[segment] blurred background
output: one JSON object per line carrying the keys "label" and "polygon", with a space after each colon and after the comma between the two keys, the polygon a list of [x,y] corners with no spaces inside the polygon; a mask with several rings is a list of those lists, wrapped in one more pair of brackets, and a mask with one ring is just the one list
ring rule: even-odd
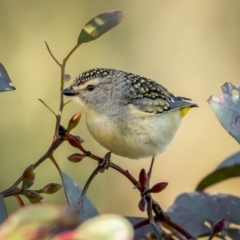
{"label": "blurred background", "polygon": [[[154,196],[164,209],[168,208],[180,193],[193,191],[197,183],[219,163],[230,155],[239,150],[239,145],[221,126],[206,101],[212,93],[220,93],[219,86],[228,81],[238,85],[240,77],[240,2],[236,0],[231,1],[219,0],[174,1],[116,0],[71,0],[34,1],[28,0],[16,1],[0,0],[0,59],[17,89],[16,91],[0,94],[0,190],[6,189],[18,178],[26,167],[34,162],[45,153],[51,143],[55,124],[54,116],[37,100],[42,99],[57,111],[59,104],[60,69],[52,59],[46,49],[44,41],[48,43],[56,58],[61,62],[76,43],[81,28],[93,17],[100,13],[114,9],[122,9],[125,13],[125,19],[121,24],[95,41],[83,45],[73,54],[67,65],[66,72],[72,76],[72,80],[65,85],[68,86],[77,75],[83,71],[96,67],[114,68],[131,72],[156,80],[176,94],[191,98],[199,105],[199,109],[194,109],[186,116],[169,149],[156,159],[151,183],[166,181],[170,184],[162,193]],[[100,213],[112,212],[127,215],[146,216],[138,210],[139,194],[128,180],[110,168],[103,174],[99,174],[90,187],[88,195]],[[67,157],[77,151],[66,143],[56,151],[55,156],[62,170],[68,174],[82,187],[93,170],[96,166],[96,162],[87,158],[79,164],[68,162]],[[42,187],[48,183],[61,181],[53,164],[48,160],[37,168],[34,189]],[[113,162],[128,170],[137,178],[140,170],[149,167],[150,159],[135,161],[112,155]],[[100,156],[107,152],[95,142],[86,129],[84,116],[80,125],[72,132],[86,138],[85,148]],[[212,187],[208,191],[222,192],[239,196],[239,179],[233,179]],[[45,197],[45,202],[67,204],[62,189],[59,193]],[[70,117],[77,111],[77,107],[70,102],[64,111],[62,124],[66,126]],[[17,207],[15,199],[9,197],[6,201],[9,212],[14,211]]]}

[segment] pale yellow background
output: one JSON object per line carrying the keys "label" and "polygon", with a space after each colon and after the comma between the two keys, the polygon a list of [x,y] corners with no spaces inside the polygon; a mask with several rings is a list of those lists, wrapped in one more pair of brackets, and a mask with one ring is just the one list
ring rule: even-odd
{"label": "pale yellow background", "polygon": [[[44,41],[47,41],[56,57],[60,62],[75,44],[81,28],[88,20],[99,13],[113,9],[122,9],[126,16],[124,22],[96,41],[82,45],[69,61],[66,69],[73,79],[80,73],[91,68],[101,67],[121,69],[154,79],[176,94],[192,98],[200,107],[191,111],[184,120],[168,151],[158,157],[154,167],[152,182],[166,181],[170,184],[164,192],[154,196],[165,210],[172,204],[176,196],[183,192],[193,191],[199,180],[215,168],[218,163],[238,150],[239,146],[221,126],[205,100],[214,92],[218,94],[220,85],[229,80],[238,85],[240,77],[240,2],[236,0],[229,1],[223,0],[170,1],[118,0],[73,0],[69,1],[57,0],[43,0],[39,1],[25,0],[18,1],[0,0],[0,61],[4,64],[17,90],[14,92],[0,93],[0,189],[4,189],[11,185],[28,165],[35,162],[47,149],[52,139],[55,121],[53,115],[36,99],[40,98],[47,102],[54,110],[58,110],[60,69],[53,61],[45,48]],[[127,215],[145,216],[138,210],[139,192],[133,189],[129,181],[113,170],[109,170],[95,179],[87,194],[101,213],[111,212]],[[63,171],[69,174],[82,187],[90,174],[96,166],[96,162],[88,158],[79,164],[70,163],[66,158],[77,150],[65,144],[54,154]],[[50,182],[61,182],[57,172],[49,160],[36,169],[36,189]],[[148,168],[150,160],[132,161],[112,155],[112,161],[130,171],[136,178],[141,168]],[[95,142],[86,130],[84,117],[81,124],[73,133],[82,135],[86,140],[84,147],[102,157],[106,151]],[[234,179],[217,185],[207,190],[239,195],[240,179]],[[64,112],[63,123],[66,127],[68,120],[77,110],[74,104],[69,104]],[[62,191],[54,195],[45,197],[47,202],[66,203]],[[13,211],[17,206],[14,199],[7,199],[8,210]]]}

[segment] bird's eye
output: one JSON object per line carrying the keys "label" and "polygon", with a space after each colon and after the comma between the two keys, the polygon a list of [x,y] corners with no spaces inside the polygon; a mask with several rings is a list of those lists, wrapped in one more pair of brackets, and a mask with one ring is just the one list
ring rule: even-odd
{"label": "bird's eye", "polygon": [[87,88],[88,91],[93,91],[95,88],[95,86],[93,85],[88,85]]}

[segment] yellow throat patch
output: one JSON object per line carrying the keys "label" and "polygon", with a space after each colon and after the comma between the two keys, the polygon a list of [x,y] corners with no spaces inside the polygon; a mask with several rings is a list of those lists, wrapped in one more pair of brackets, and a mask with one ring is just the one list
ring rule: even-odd
{"label": "yellow throat patch", "polygon": [[189,106],[183,108],[182,109],[181,107],[180,112],[183,118],[187,113],[188,113],[191,107]]}

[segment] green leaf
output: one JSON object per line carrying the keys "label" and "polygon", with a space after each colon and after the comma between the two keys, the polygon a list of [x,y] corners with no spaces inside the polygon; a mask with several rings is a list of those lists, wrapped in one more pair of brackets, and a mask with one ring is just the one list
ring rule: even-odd
{"label": "green leaf", "polygon": [[79,37],[78,38],[78,44],[89,42],[98,38],[105,33],[111,29],[116,26],[123,20],[124,16],[124,15],[123,11],[119,10],[113,10],[115,11],[111,11],[103,13],[95,17],[88,22],[84,27],[80,33]]}
{"label": "green leaf", "polygon": [[220,164],[213,172],[209,174],[201,180],[198,184],[196,188],[197,191],[201,191],[208,187],[212,185],[228,179],[231,178],[236,177],[240,177],[240,152],[238,152],[229,157]]}

